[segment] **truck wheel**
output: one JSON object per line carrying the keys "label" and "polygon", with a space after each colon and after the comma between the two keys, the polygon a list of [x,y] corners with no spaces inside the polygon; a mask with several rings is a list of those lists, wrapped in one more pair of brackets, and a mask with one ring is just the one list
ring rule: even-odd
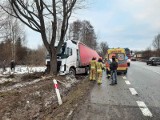
{"label": "truck wheel", "polygon": [[89,75],[89,67],[86,67],[85,70],[85,74],[88,75]]}
{"label": "truck wheel", "polygon": [[127,69],[124,73],[125,76],[127,73]]}
{"label": "truck wheel", "polygon": [[74,68],[70,68],[69,73],[70,75],[74,75],[75,77],[76,72]]}

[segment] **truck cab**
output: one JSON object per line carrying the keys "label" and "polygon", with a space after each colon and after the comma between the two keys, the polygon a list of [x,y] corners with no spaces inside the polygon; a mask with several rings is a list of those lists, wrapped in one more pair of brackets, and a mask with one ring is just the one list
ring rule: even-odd
{"label": "truck cab", "polygon": [[60,75],[64,75],[69,73],[72,74],[76,74],[76,67],[78,63],[77,50],[77,43],[73,41],[69,40],[65,42],[64,43],[62,46],[62,47],[57,55],[57,70],[59,71]]}

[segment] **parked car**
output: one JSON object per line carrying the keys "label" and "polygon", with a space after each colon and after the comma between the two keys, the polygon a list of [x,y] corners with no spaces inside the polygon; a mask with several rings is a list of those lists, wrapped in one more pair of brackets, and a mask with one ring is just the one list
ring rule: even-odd
{"label": "parked car", "polygon": [[131,57],[131,61],[136,61],[136,58],[135,57]]}
{"label": "parked car", "polygon": [[160,57],[150,57],[148,61],[146,62],[148,66],[150,64],[153,65],[160,65]]}

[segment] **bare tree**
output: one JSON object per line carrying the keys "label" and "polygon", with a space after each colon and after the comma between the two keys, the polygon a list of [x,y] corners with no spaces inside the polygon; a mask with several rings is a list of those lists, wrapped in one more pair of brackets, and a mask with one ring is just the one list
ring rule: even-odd
{"label": "bare tree", "polygon": [[82,21],[79,20],[75,21],[70,25],[69,38],[74,40],[83,42],[84,43],[88,46],[93,49],[97,49],[97,38],[95,33],[94,28],[89,21],[86,20]]}
{"label": "bare tree", "polygon": [[7,64],[8,63],[9,63],[12,58],[12,51],[11,53],[12,48],[11,50],[12,42],[9,38],[8,40],[6,40],[0,43],[0,54],[1,58],[0,56],[0,62],[4,61],[5,59]]}
{"label": "bare tree", "polygon": [[16,64],[25,64],[26,60],[27,53],[27,49],[23,44],[23,39],[21,39],[20,37],[16,40],[15,45],[15,51],[16,55],[15,56],[16,60]]}
{"label": "bare tree", "polygon": [[81,35],[82,36],[80,41],[81,41],[91,48],[96,50],[97,48],[97,38],[95,33],[94,28],[89,21],[85,20],[81,23],[83,23],[82,26],[81,32],[82,30]]}
{"label": "bare tree", "polygon": [[152,43],[154,48],[156,49],[158,57],[159,55],[160,57],[160,34],[158,34],[153,41],[153,43]]}
{"label": "bare tree", "polygon": [[72,39],[76,41],[80,40],[81,34],[82,30],[81,32],[82,26],[83,23],[79,20],[75,21],[74,22],[70,24],[69,31],[69,39]]}
{"label": "bare tree", "polygon": [[105,57],[106,54],[108,49],[109,49],[108,44],[107,42],[101,42],[99,46],[100,50],[100,55],[103,57]]}
{"label": "bare tree", "polygon": [[146,47],[146,50],[142,52],[143,58],[143,59],[147,59],[146,60],[153,56],[153,52],[149,46],[147,49]]}
{"label": "bare tree", "polygon": [[[9,40],[8,39],[12,41],[12,43],[10,47],[12,48],[11,51],[12,49],[11,53],[12,51],[12,59],[16,60],[15,59],[16,53],[15,48],[16,50],[15,45],[15,44],[18,39],[18,38],[22,38],[24,34],[24,32],[22,28],[23,28],[23,26],[19,21],[19,20],[11,15],[7,14],[1,7],[0,12],[0,14],[3,15],[0,19],[1,23],[0,21],[0,31],[1,35],[0,38],[5,41],[5,40]],[[11,5],[7,2],[3,4],[5,5],[3,6],[6,6],[6,10],[11,13],[13,14],[13,10],[11,9]]]}
{"label": "bare tree", "polygon": [[43,46],[37,46],[39,47],[35,50],[34,48],[34,50],[28,49],[28,56],[27,54],[25,64],[33,66],[31,65],[44,65],[45,63],[46,48]]}
{"label": "bare tree", "polygon": [[[50,55],[50,63],[51,67],[50,72],[52,74],[56,74],[57,72],[57,58],[56,54],[60,49],[64,41],[64,39],[68,26],[69,18],[70,18],[73,11],[76,7],[76,2],[78,6],[79,5],[81,4],[78,2],[82,2],[84,0],[46,0],[7,0],[10,4],[12,7],[14,14],[12,14],[12,15],[22,21],[22,22],[33,30],[40,33],[44,44],[46,48]],[[58,46],[56,47],[54,46],[56,41],[57,35],[57,21],[60,20],[61,22],[60,38],[59,39]],[[47,22],[50,21],[50,26],[52,26],[52,34],[50,40],[47,38],[46,29],[46,25],[45,23]],[[4,8],[6,7],[2,7],[7,13],[11,14],[11,13]]]}

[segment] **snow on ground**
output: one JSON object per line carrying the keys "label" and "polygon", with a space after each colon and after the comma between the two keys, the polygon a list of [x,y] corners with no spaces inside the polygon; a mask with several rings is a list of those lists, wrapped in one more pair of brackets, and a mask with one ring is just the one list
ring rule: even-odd
{"label": "snow on ground", "polygon": [[[46,66],[40,66],[36,67],[30,66],[23,66],[19,65],[15,67],[14,75],[15,74],[22,74],[29,73],[40,72],[44,72],[46,68]],[[7,67],[5,72],[4,73],[1,67],[0,70],[0,74],[1,72],[0,76],[2,76],[8,74],[12,74],[13,72],[12,73],[9,67]]]}
{"label": "snow on ground", "polygon": [[31,82],[19,83],[18,83],[12,86],[10,86],[6,88],[2,88],[0,91],[0,92],[4,92],[12,90],[16,88],[19,88],[29,85],[39,82],[41,79],[37,79]]}
{"label": "snow on ground", "polygon": [[[14,74],[18,75],[31,73],[38,72],[44,72],[46,68],[46,66],[33,67],[32,65],[32,67],[26,66],[22,66],[18,65],[20,66],[16,66],[14,73],[13,71],[12,73],[9,67],[7,67],[5,72],[4,73],[2,68],[0,68],[0,85],[2,85],[7,82],[16,83],[10,86],[5,86],[0,89],[0,92],[3,92],[12,90],[18,88],[22,88],[22,87],[37,83],[38,82],[45,79],[45,76],[43,79],[43,77],[39,79],[34,79],[36,80],[24,82],[16,78],[17,79],[13,78],[7,76],[11,76],[9,75]],[[64,79],[66,80],[57,79],[58,83],[59,83],[65,87],[65,88],[69,88],[78,81],[75,77],[76,76],[67,75]]]}
{"label": "snow on ground", "polygon": [[1,67],[0,70],[0,84],[2,84],[6,82],[14,82],[13,79],[9,78],[6,78],[6,76],[13,74],[18,74],[16,75],[21,74],[25,74],[37,72],[44,72],[46,68],[45,66],[34,67],[24,66],[19,66],[21,65],[15,67],[15,71],[13,72],[12,73],[9,67],[7,67],[5,72],[4,73]]}

